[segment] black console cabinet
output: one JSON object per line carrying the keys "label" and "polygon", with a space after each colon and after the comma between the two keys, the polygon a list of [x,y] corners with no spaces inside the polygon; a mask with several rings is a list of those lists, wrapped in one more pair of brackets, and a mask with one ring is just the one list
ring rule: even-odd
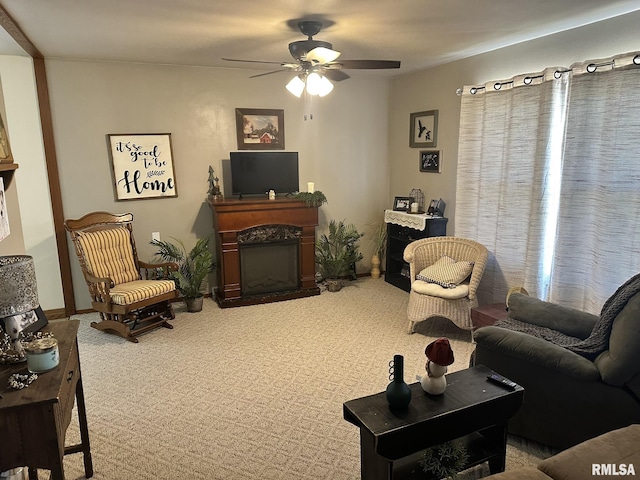
{"label": "black console cabinet", "polygon": [[422,238],[440,236],[445,236],[446,232],[447,218],[427,218],[424,230],[420,230],[391,223],[387,223],[387,245],[385,275],[385,281],[397,287],[409,292],[411,286],[409,268],[409,264],[403,260],[404,249],[409,243]]}

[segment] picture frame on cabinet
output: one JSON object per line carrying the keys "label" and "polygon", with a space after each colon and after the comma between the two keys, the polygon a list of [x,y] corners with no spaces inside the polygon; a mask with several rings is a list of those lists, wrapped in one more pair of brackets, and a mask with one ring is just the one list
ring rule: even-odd
{"label": "picture frame on cabinet", "polygon": [[236,129],[238,150],[277,150],[285,148],[284,133],[284,110],[280,109],[256,109],[236,108]]}
{"label": "picture frame on cabinet", "polygon": [[396,196],[394,200],[393,209],[395,211],[399,211],[408,212],[410,209],[412,198],[410,197],[404,197]]}
{"label": "picture frame on cabinet", "polygon": [[420,160],[419,167],[421,172],[441,173],[441,150],[432,150],[430,151],[420,151]]}
{"label": "picture frame on cabinet", "polygon": [[436,147],[437,143],[438,114],[438,110],[428,110],[430,111],[415,112],[410,114],[410,147],[415,148],[425,148]]}

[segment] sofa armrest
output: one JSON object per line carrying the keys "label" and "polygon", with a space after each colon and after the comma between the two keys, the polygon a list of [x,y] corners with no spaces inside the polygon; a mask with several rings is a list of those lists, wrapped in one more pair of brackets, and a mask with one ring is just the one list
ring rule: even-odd
{"label": "sofa armrest", "polygon": [[[593,477],[593,465],[612,464],[616,466],[621,464],[638,466],[640,462],[640,425],[633,424],[626,427],[608,432],[567,449],[543,461],[538,465],[538,469],[552,478],[567,480],[581,480]],[[610,474],[605,477],[611,478]]]}
{"label": "sofa armrest", "polygon": [[559,374],[569,376],[584,381],[596,381],[600,379],[600,374],[593,362],[577,354],[543,339],[519,332],[493,326],[479,328],[474,334],[474,338],[477,344],[476,348],[498,351],[505,356],[522,360],[554,371]]}
{"label": "sofa armrest", "polygon": [[510,294],[508,301],[509,307],[509,317],[524,322],[537,325],[559,331],[567,335],[583,339],[587,338],[591,333],[595,324],[599,317],[595,315],[575,309],[551,303],[519,293]]}

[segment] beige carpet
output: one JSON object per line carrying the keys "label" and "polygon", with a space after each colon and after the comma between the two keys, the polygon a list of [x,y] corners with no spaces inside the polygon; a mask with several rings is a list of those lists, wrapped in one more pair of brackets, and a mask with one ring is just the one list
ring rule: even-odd
{"label": "beige carpet", "polygon": [[[342,418],[342,403],[348,400],[383,391],[388,383],[388,363],[396,353],[405,356],[405,379],[410,383],[425,370],[424,346],[442,335],[451,339],[456,359],[450,371],[466,368],[472,351],[469,332],[461,331],[445,320],[420,324],[419,334],[407,335],[406,311],[408,294],[382,281],[366,278],[348,284],[341,292],[263,305],[220,310],[212,299],[206,299],[203,313],[189,314],[177,303],[173,330],[157,329],[141,337],[137,345],[89,327],[96,314],[80,315],[79,346],[96,480],[135,479],[238,479],[355,480],[360,479],[359,430]],[[536,464],[554,452],[515,438],[509,440],[507,469]],[[84,478],[81,453],[64,457],[67,480]],[[67,444],[77,441],[78,433],[75,416],[67,436]],[[476,469],[467,478],[486,474],[486,469]]]}

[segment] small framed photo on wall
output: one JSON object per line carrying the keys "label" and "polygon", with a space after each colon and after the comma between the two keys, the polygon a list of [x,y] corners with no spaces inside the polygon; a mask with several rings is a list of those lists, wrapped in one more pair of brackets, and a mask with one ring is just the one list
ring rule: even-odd
{"label": "small framed photo on wall", "polygon": [[441,173],[441,150],[433,150],[431,151],[420,151],[420,171],[422,172]]}
{"label": "small framed photo on wall", "polygon": [[438,110],[432,110],[428,111],[410,113],[410,147],[415,148],[431,148],[436,147],[437,143],[438,114]]}

